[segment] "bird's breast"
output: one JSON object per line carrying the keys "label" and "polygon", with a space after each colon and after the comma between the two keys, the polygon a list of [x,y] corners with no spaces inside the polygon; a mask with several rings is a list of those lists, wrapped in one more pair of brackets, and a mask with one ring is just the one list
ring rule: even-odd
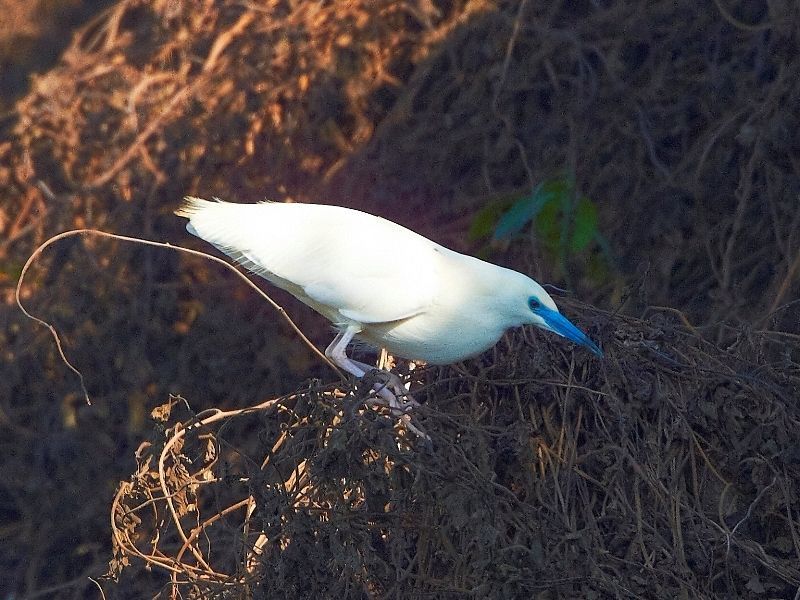
{"label": "bird's breast", "polygon": [[469,315],[446,315],[428,312],[393,323],[379,323],[365,326],[360,336],[374,345],[387,348],[391,353],[402,358],[422,360],[434,364],[451,364],[477,355],[493,346],[503,334],[506,328],[500,324],[488,322],[484,319],[471,319]]}

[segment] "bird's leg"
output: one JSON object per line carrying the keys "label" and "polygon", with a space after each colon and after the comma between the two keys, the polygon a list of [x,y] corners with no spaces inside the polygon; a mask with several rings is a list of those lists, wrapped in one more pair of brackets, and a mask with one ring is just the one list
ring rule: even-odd
{"label": "bird's leg", "polygon": [[325,351],[325,356],[331,360],[334,364],[349,373],[359,378],[363,377],[365,370],[346,355],[346,348],[355,335],[360,329],[354,326],[348,326],[345,330],[340,330]]}
{"label": "bird's leg", "polygon": [[382,371],[388,372],[390,377],[390,383],[396,388],[394,392],[405,400],[404,404],[407,409],[421,406],[409,392],[410,384],[406,384],[396,375],[391,370],[390,358],[387,350],[384,346],[378,355],[377,368]]}
{"label": "bird's leg", "polygon": [[[358,327],[352,325],[339,332],[325,351],[325,355],[335,364],[347,372],[360,379],[373,367],[354,361],[346,355],[346,348],[355,335],[362,330]],[[372,388],[392,409],[405,413],[405,404],[400,402],[395,394],[385,385],[377,385]],[[425,439],[429,439],[427,435],[412,424],[409,415],[403,414],[402,418],[408,429]],[[401,396],[406,396],[407,392],[399,379],[395,376],[400,385],[402,392]]]}
{"label": "bird's leg", "polygon": [[[355,326],[350,326],[345,329],[340,331],[325,351],[325,355],[335,364],[342,369],[360,379],[372,368],[349,358],[346,354],[346,349],[351,340],[360,329]],[[375,386],[374,391],[386,401],[391,408],[400,408],[400,404],[393,392],[384,385],[380,386]]]}

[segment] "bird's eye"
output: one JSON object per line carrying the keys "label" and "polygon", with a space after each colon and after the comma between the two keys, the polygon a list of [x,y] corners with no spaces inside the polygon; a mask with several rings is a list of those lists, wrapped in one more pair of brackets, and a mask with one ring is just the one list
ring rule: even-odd
{"label": "bird's eye", "polygon": [[531,296],[528,301],[529,308],[533,311],[534,311],[541,307],[541,303],[536,299],[538,298]]}

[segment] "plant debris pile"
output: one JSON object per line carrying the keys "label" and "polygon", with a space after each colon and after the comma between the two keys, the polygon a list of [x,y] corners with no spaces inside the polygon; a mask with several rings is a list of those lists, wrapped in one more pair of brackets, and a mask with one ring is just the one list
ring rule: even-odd
{"label": "plant debris pile", "polygon": [[800,375],[798,364],[771,365],[758,361],[770,339],[744,333],[737,347],[722,352],[685,329],[669,314],[656,313],[646,322],[582,310],[605,346],[605,361],[567,347],[564,342],[521,331],[509,336],[499,348],[476,363],[412,371],[416,396],[426,402],[412,417],[431,436],[430,444],[396,426],[398,418],[363,406],[363,390],[345,386],[308,389],[243,410],[191,414],[185,399],[174,398],[155,412],[163,426],[139,454],[139,471],[120,487],[113,509],[115,552],[112,574],[123,575],[127,564],[149,564],[183,597],[280,597],[314,598],[533,597],[546,590],[564,597],[792,597],[800,585],[798,450],[794,432],[800,423],[800,409],[794,401]]}
{"label": "plant debris pile", "polygon": [[[298,595],[548,596],[794,597],[798,588],[796,416],[800,271],[800,102],[800,5],[790,2],[665,0],[555,2],[460,0],[246,1],[119,0],[77,32],[57,67],[32,79],[30,92],[0,118],[0,512],[5,523],[0,586],[21,596],[87,597],[94,576],[105,571],[112,535],[119,586],[104,584],[105,597],[138,597],[177,585],[186,595],[294,591]],[[595,326],[608,355],[602,363],[557,341],[517,331],[499,350],[466,365],[411,373],[425,405],[415,417],[432,438],[432,452],[393,427],[397,418],[361,407],[349,386],[329,386],[330,375],[253,292],[208,265],[159,250],[89,238],[57,244],[42,255],[21,294],[28,308],[57,327],[68,356],[83,373],[95,405],[86,408],[47,331],[21,319],[12,288],[31,251],[55,232],[85,227],[179,243],[188,239],[172,212],[185,194],[241,201],[276,200],[329,202],[390,217],[457,250],[493,253],[492,258],[616,312],[614,317],[558,301]],[[587,238],[585,250],[556,264],[533,223],[504,247],[483,247],[466,236],[477,220],[554,180],[594,209],[606,248]],[[329,327],[285,296],[275,296],[319,347],[330,341]],[[189,401],[176,401],[145,444],[153,405],[178,393]],[[203,413],[208,406],[227,411],[278,395],[280,399],[244,413]],[[117,483],[135,469],[135,476],[117,491],[110,533],[108,511]],[[600,278],[590,268],[597,256],[610,258]]]}

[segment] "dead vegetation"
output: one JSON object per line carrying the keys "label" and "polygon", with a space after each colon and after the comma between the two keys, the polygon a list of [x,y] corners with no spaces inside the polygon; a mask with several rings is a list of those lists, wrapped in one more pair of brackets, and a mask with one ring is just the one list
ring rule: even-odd
{"label": "dead vegetation", "polygon": [[414,416],[432,438],[432,449],[393,428],[398,419],[360,408],[359,390],[317,385],[243,410],[192,412],[187,401],[176,397],[153,413],[162,425],[138,453],[138,471],[119,488],[113,507],[115,554],[111,573],[121,574],[129,564],[147,564],[173,583],[162,593],[189,597],[418,598],[619,597],[793,597],[800,588],[798,514],[797,444],[792,433],[800,424],[800,412],[790,391],[800,384],[800,368],[788,362],[781,371],[758,361],[767,340],[752,335],[726,353],[686,331],[669,315],[655,313],[647,322],[583,310],[608,353],[601,363],[585,352],[573,352],[560,341],[515,334],[477,363],[412,373],[427,403]]}
{"label": "dead vegetation", "polygon": [[[343,597],[797,597],[798,580],[797,425],[800,222],[798,7],[774,2],[449,2],[433,0],[335,2],[123,0],[78,32],[58,67],[34,79],[31,90],[0,123],[0,267],[3,376],[0,380],[0,509],[4,517],[0,586],[24,596],[83,597],[112,554],[120,584],[102,583],[107,598],[150,595]],[[592,324],[609,357],[601,363],[556,341],[517,335],[475,363],[416,374],[427,402],[419,417],[435,443],[428,453],[392,429],[390,417],[335,398],[331,376],[249,291],[199,264],[154,251],[96,240],[57,246],[45,255],[24,293],[33,311],[55,322],[96,403],[87,409],[47,337],[17,314],[10,289],[33,248],[53,233],[82,226],[176,242],[185,239],[171,211],[186,192],[246,201],[273,199],[315,200],[364,208],[397,220],[460,250],[475,212],[503,194],[520,193],[562,169],[574,173],[577,189],[598,204],[602,230],[614,252],[615,266],[605,281],[590,280],[580,259],[567,265],[575,294],[616,313],[597,313],[577,305],[567,309]],[[550,259],[536,239],[523,239],[493,257],[547,281]],[[185,396],[153,425],[146,415],[172,393]],[[318,321],[287,303],[303,330],[327,338]],[[258,404],[287,393],[255,411],[203,413]]]}

